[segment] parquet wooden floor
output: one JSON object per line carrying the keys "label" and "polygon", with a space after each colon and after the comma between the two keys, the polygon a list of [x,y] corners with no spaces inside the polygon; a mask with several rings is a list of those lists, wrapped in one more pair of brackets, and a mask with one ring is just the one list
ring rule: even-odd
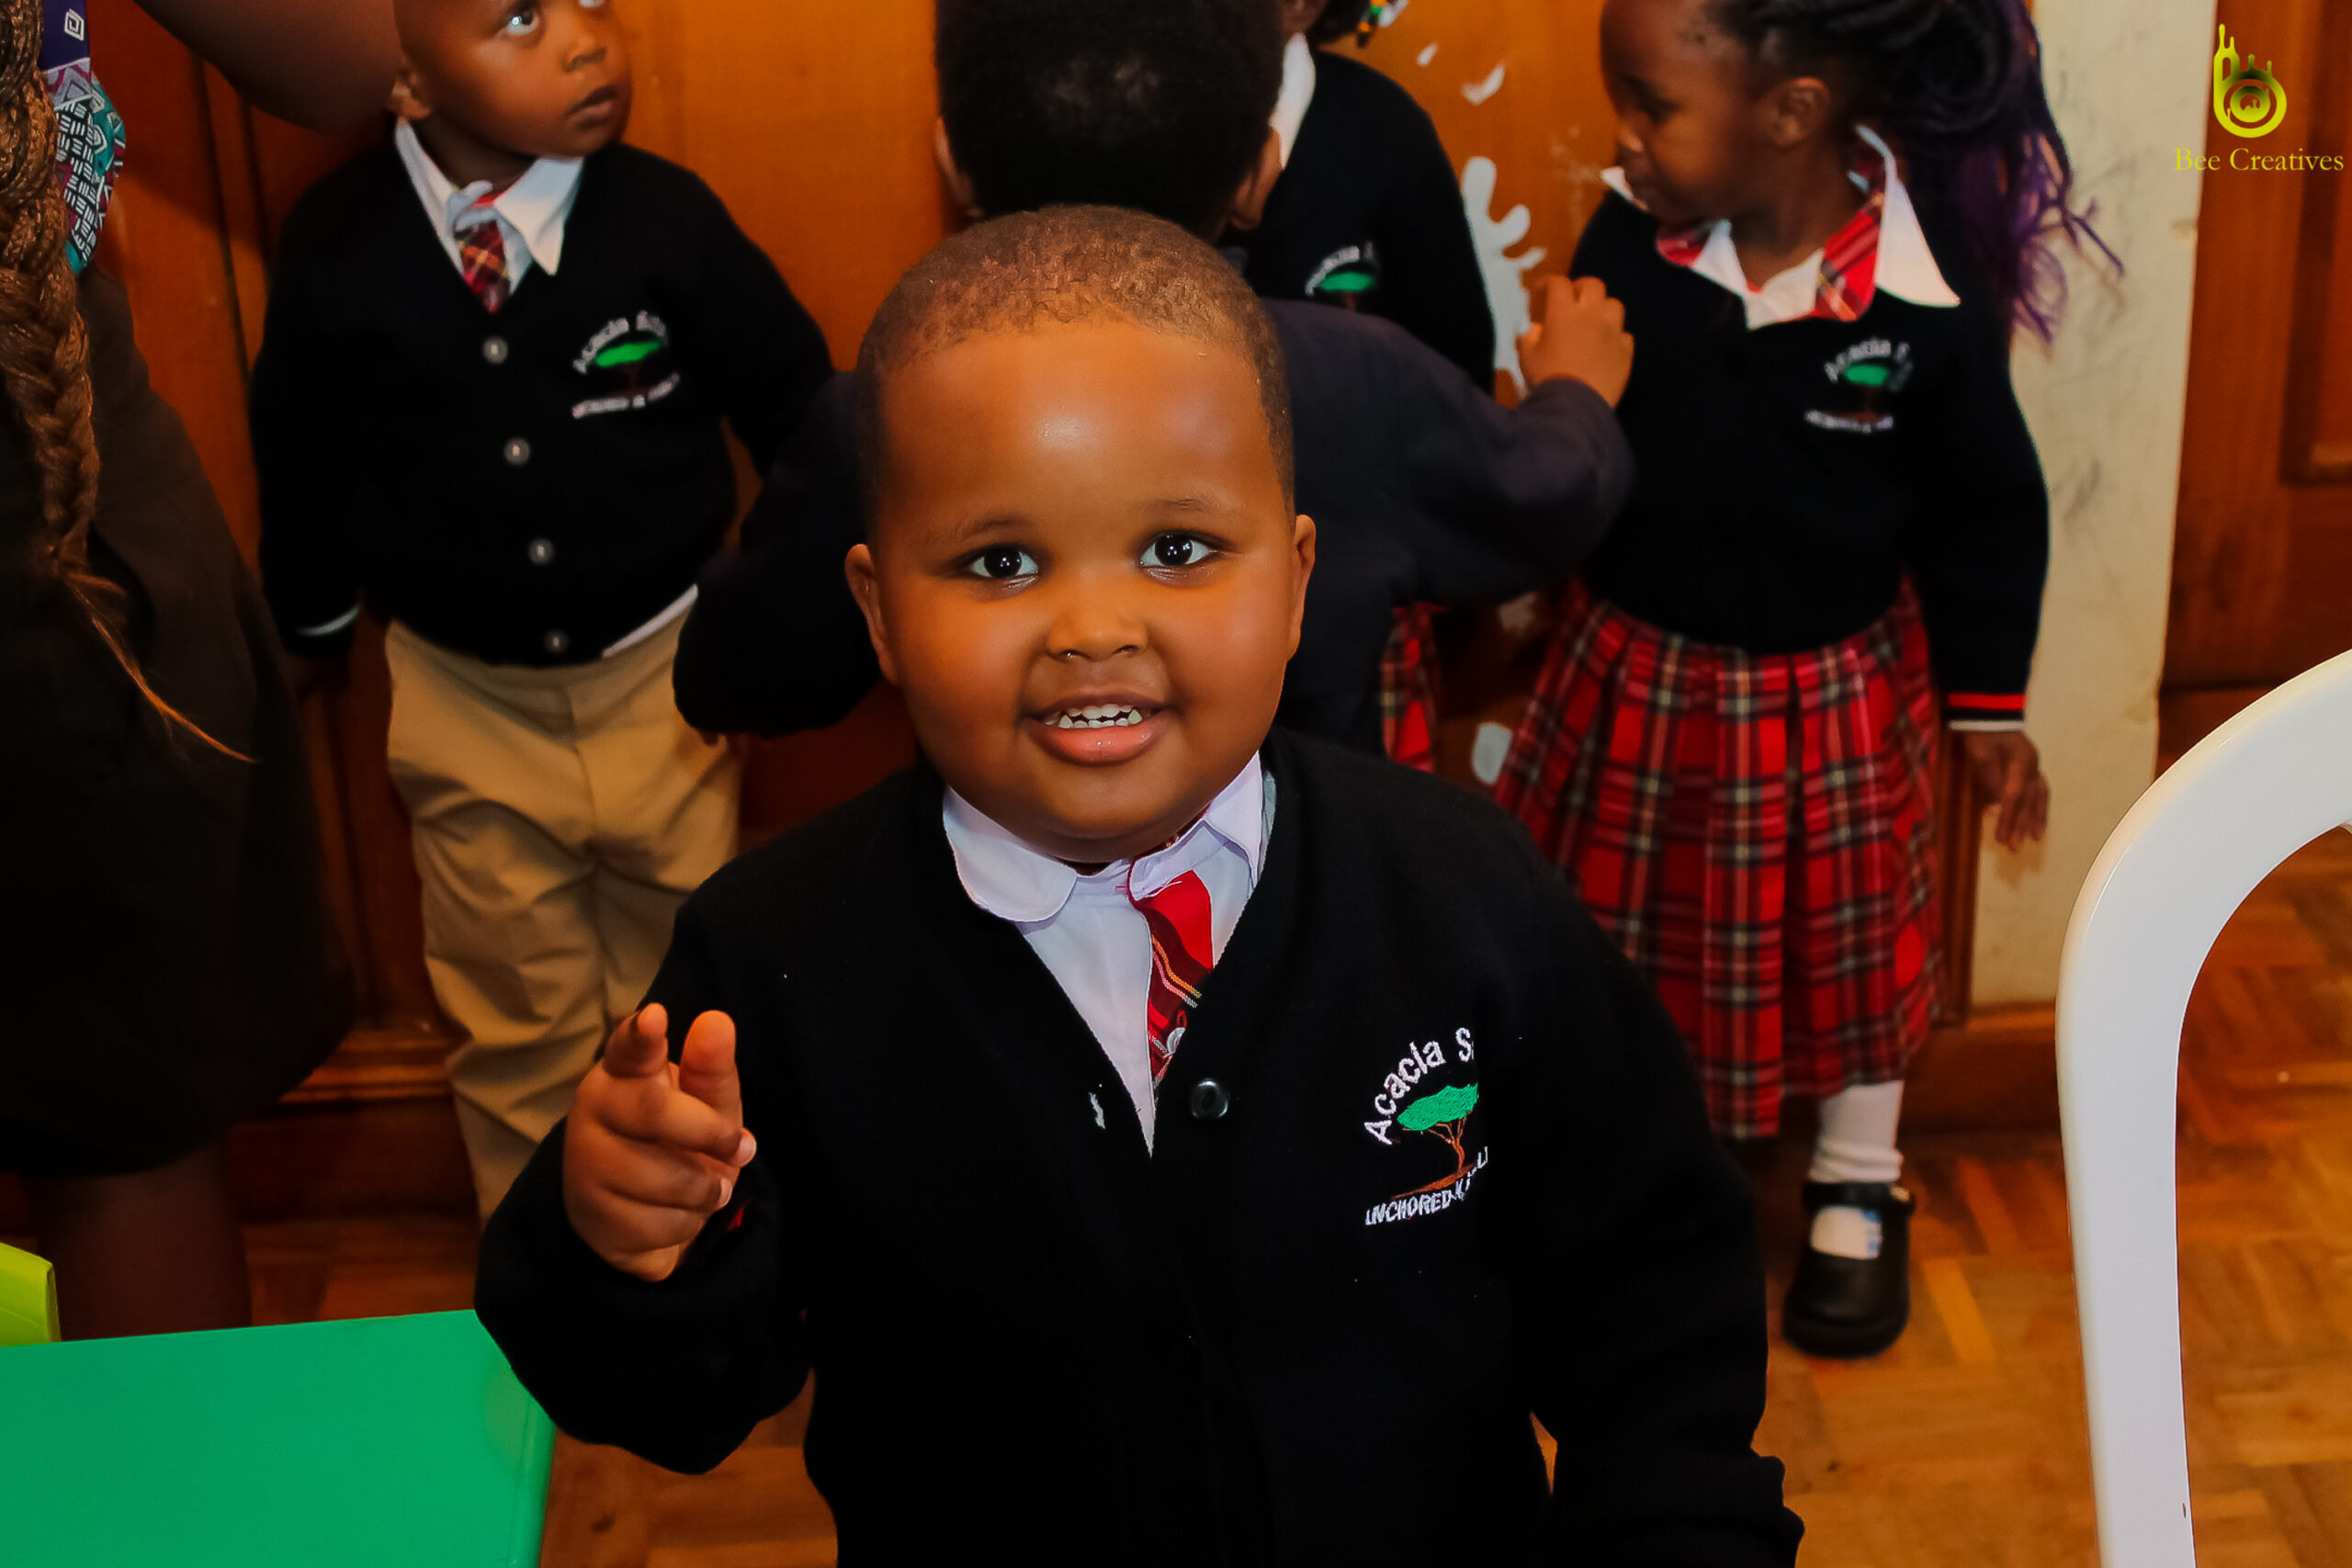
{"label": "parquet wooden floor", "polygon": [[[2201,1561],[2210,1568],[2352,1568],[2352,836],[2331,833],[2266,882],[2225,931],[2193,1001],[2185,1049],[2180,1201],[2191,1474]],[[1915,1326],[1891,1353],[1863,1365],[1812,1360],[1775,1343],[1761,1447],[1787,1461],[1790,1502],[1807,1521],[1807,1568],[2091,1568],[2096,1562],[2062,1167],[2053,1134],[1918,1138],[1907,1149],[1923,1207],[1915,1229]],[[805,1400],[707,1478],[672,1477],[615,1452],[566,1444],[559,1455],[544,1562],[568,1568],[801,1568],[832,1562],[829,1518],[799,1463]],[[472,1227],[455,1218],[257,1226],[251,1233],[257,1312],[265,1322],[464,1306],[469,1295]],[[1791,1141],[1758,1181],[1777,1297],[1802,1234],[1803,1145]]]}

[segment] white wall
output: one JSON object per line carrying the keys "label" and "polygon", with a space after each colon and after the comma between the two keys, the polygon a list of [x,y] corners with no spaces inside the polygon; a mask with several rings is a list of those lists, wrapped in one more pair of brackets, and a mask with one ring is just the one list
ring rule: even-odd
{"label": "white wall", "polygon": [[2017,856],[1985,846],[1974,957],[1974,1001],[1983,1006],[2048,1001],[2055,993],[2061,946],[2075,897],[2109,831],[2152,779],[2186,382],[2199,177],[2172,168],[2174,148],[2204,146],[2215,23],[2213,0],[2039,0],[2050,95],[2085,197],[2098,203],[2097,225],[2129,269],[2114,283],[2082,264],[2071,266],[2072,308],[2051,351],[2027,341],[2016,354],[2016,382],[2048,476],[2052,502],[2053,558],[2029,707],[2029,727],[2053,785],[2048,841]]}

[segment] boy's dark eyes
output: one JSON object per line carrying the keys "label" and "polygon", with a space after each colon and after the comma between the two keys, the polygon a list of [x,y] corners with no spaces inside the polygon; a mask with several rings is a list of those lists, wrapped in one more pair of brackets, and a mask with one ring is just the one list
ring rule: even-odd
{"label": "boy's dark eyes", "polygon": [[1011,545],[999,545],[981,550],[970,561],[967,569],[971,574],[991,581],[1010,581],[1037,574],[1037,563],[1028,552]]}
{"label": "boy's dark eyes", "polygon": [[1194,535],[1171,532],[1156,536],[1146,547],[1139,563],[1148,568],[1166,570],[1180,569],[1198,565],[1211,553],[1208,544]]}
{"label": "boy's dark eyes", "polygon": [[[1146,545],[1136,564],[1155,570],[1179,570],[1202,565],[1215,551],[1214,544],[1192,533],[1170,532],[1154,536]],[[962,569],[967,574],[992,581],[1013,581],[1039,575],[1041,569],[1034,555],[1014,544],[988,546],[968,558]]]}
{"label": "boy's dark eyes", "polygon": [[509,8],[503,25],[503,31],[509,36],[525,36],[536,30],[539,25],[540,11],[536,0],[525,0],[525,3],[516,5]]}

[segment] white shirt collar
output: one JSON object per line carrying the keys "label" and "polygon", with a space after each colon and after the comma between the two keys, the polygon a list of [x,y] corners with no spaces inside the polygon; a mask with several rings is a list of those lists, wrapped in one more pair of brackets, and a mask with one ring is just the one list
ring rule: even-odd
{"label": "white shirt collar", "polygon": [[[1960,303],[1934,260],[1911,198],[1897,172],[1895,159],[1885,142],[1867,127],[1856,127],[1858,136],[1884,160],[1886,184],[1873,288],[1927,308],[1952,308]],[[1821,249],[1751,290],[1738,261],[1728,220],[1717,220],[1692,269],[1743,299],[1750,329],[1808,317],[1817,296]],[[1641,208],[1620,168],[1611,167],[1601,174],[1609,188]]]}
{"label": "white shirt collar", "polygon": [[[518,284],[531,263],[552,274],[560,270],[566,224],[576,197],[582,167],[580,160],[541,158],[491,203],[509,239],[520,241],[528,262],[521,265],[510,252],[509,275]],[[401,119],[394,131],[394,144],[439,239],[463,271],[453,220],[479,200],[490,188],[488,182],[477,182],[460,189],[456,187],[424,150],[410,121]]]}
{"label": "white shirt collar", "polygon": [[1286,168],[1303,121],[1309,108],[1317,85],[1317,68],[1314,49],[1303,33],[1292,35],[1284,52],[1282,84],[1271,123],[1277,137],[1282,164]]}
{"label": "white shirt collar", "polygon": [[[999,918],[1024,925],[1047,921],[1058,915],[1080,880],[1080,873],[1067,863],[1037,850],[980,811],[951,788],[945,793],[942,818],[961,885],[977,906]],[[1114,862],[1085,880],[1123,885],[1146,897],[1192,868],[1216,840],[1231,846],[1248,861],[1253,884],[1263,869],[1270,816],[1267,783],[1255,755],[1215,798],[1198,821],[1169,845],[1132,862]]]}

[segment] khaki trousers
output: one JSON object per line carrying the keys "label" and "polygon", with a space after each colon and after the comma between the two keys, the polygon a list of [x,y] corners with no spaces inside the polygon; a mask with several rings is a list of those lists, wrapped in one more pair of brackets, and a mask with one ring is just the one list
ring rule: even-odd
{"label": "khaki trousers", "polygon": [[414,856],[422,883],[425,960],[435,998],[463,1035],[447,1068],[482,1213],[488,1215],[568,1104],[614,1022],[638,1006],[668,947],[674,913],[686,896],[736,852],[741,767],[726,744],[707,744],[677,714],[670,679],[680,624],[674,622],[642,643],[593,664],[547,670],[492,665],[432,644],[396,622],[386,637],[392,693],[389,743],[390,773],[412,818]]}

